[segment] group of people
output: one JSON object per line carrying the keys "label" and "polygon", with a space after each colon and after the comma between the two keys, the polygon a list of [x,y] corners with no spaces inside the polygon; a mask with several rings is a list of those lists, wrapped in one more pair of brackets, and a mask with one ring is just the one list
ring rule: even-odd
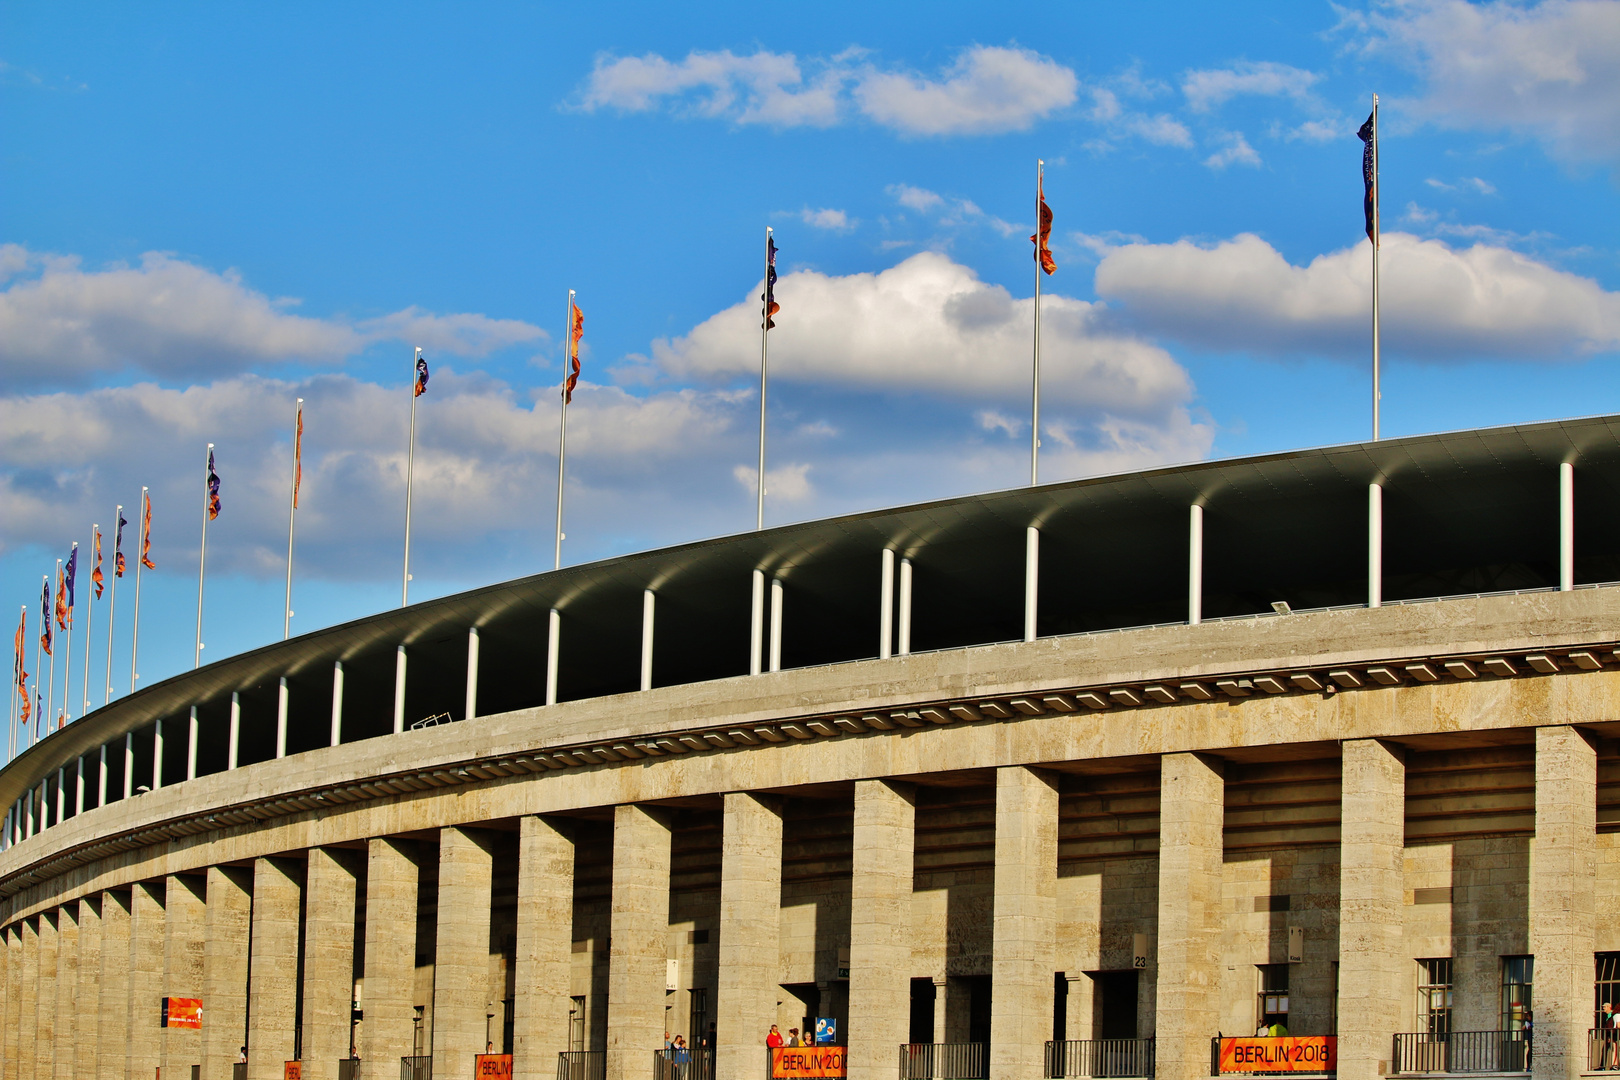
{"label": "group of people", "polygon": [[1605,1002],[1602,1006],[1602,1014],[1600,1020],[1599,1037],[1602,1043],[1600,1059],[1596,1066],[1598,1070],[1614,1070],[1620,1067],[1620,1013],[1616,1013],[1611,1003]]}
{"label": "group of people", "polygon": [[790,1027],[786,1038],[781,1034],[778,1025],[772,1024],[766,1037],[765,1045],[769,1048],[810,1046],[814,1044],[811,1033],[807,1030],[801,1039],[799,1028]]}

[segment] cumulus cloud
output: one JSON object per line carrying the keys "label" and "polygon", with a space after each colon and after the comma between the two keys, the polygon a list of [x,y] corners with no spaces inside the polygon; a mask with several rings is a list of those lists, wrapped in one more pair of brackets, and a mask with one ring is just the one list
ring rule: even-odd
{"label": "cumulus cloud", "polygon": [[939,194],[929,190],[902,184],[889,185],[886,190],[900,205],[916,211],[926,213],[941,206],[945,199]]}
{"label": "cumulus cloud", "polygon": [[[1203,348],[1275,355],[1308,354],[1360,359],[1367,349],[1371,267],[1365,243],[1314,258],[1307,266],[1294,266],[1261,237],[1245,234],[1209,247],[1185,240],[1170,244],[1130,244],[1110,250],[1096,272],[1097,294],[1120,302],[1135,326]],[[1384,349],[1407,356],[1437,361],[1492,357],[1548,360],[1620,349],[1620,293],[1608,292],[1593,280],[1568,273],[1506,248],[1481,243],[1462,249],[1403,233],[1387,233],[1382,237],[1381,310]]]}
{"label": "cumulus cloud", "polygon": [[1552,154],[1567,162],[1620,161],[1620,5],[1611,0],[1550,0],[1532,5],[1505,2],[1471,3],[1461,0],[1410,0],[1406,3],[1390,4],[1347,20],[1362,31],[1364,48],[1402,58],[1425,78],[1424,93],[1404,105],[1414,115],[1447,127],[1481,130],[1511,130],[1541,141]]}
{"label": "cumulus cloud", "polygon": [[844,210],[831,208],[813,209],[806,207],[800,211],[800,219],[811,227],[829,231],[842,232],[851,230],[857,224]]}
{"label": "cumulus cloud", "polygon": [[1148,99],[1159,96],[1165,91],[1161,84],[1146,82],[1132,71],[1111,81],[1110,85],[1098,85],[1088,88],[1093,103],[1088,111],[1089,119],[1106,128],[1112,137],[1137,137],[1153,145],[1191,148],[1195,143],[1187,126],[1166,113],[1149,114],[1128,108],[1121,98]]}
{"label": "cumulus cloud", "polygon": [[1283,96],[1297,99],[1305,97],[1319,78],[1315,73],[1282,63],[1242,61],[1229,68],[1195,70],[1187,72],[1182,81],[1182,90],[1192,110],[1203,112],[1208,111],[1237,96]]}
{"label": "cumulus cloud", "polygon": [[233,269],[220,274],[165,253],[145,253],[137,265],[86,271],[75,258],[35,253],[14,244],[0,247],[0,281],[9,282],[0,293],[0,372],[13,386],[64,385],[87,381],[96,375],[135,369],[166,377],[212,375],[281,361],[336,362],[380,340],[400,340],[456,355],[477,356],[514,343],[546,336],[528,323],[473,314],[436,315],[413,307],[376,319],[353,322],[304,316],[288,310],[292,302],[275,300],[249,287]]}
{"label": "cumulus cloud", "polygon": [[935,76],[907,70],[883,69],[865,59],[867,51],[853,48],[832,57],[810,58],[803,67],[794,54],[759,51],[751,55],[694,51],[677,62],[652,53],[639,57],[599,56],[578,101],[586,111],[609,108],[625,112],[646,112],[666,107],[678,115],[725,119],[738,124],[764,124],[778,127],[831,126],[857,114],[907,136],[983,135],[1022,130],[1074,101],[1079,81],[1071,69],[1033,51],[1014,47],[977,46],[967,49]]}
{"label": "cumulus cloud", "polygon": [[1213,169],[1222,170],[1233,164],[1238,164],[1256,167],[1261,166],[1261,159],[1240,131],[1223,135],[1224,146],[1206,159],[1204,164]]}

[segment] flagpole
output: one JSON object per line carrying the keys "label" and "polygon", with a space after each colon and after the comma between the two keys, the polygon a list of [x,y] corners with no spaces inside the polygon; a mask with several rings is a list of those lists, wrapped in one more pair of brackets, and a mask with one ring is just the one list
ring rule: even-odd
{"label": "flagpole", "polygon": [[130,684],[130,693],[134,694],[138,677],[137,668],[139,619],[142,573],[146,554],[145,547],[147,536],[146,514],[148,507],[147,501],[149,489],[143,485],[142,492],[140,535],[141,539],[136,568],[136,587],[133,616]]}
{"label": "flagpole", "polygon": [[563,539],[562,521],[563,517],[566,445],[566,421],[569,395],[567,385],[571,371],[574,299],[577,291],[569,289],[565,319],[563,378],[560,389],[561,413],[559,444],[556,519],[554,550],[554,570],[560,569],[561,544]]}
{"label": "flagpole", "polygon": [[[766,407],[768,360],[768,325],[770,321],[769,302],[762,296],[760,421],[759,428],[756,529],[762,531],[765,496],[766,428]],[[767,284],[766,295],[769,296],[770,254],[771,227],[766,227],[766,247],[764,276],[762,280]]]}
{"label": "flagpole", "polygon": [[1373,213],[1372,264],[1372,388],[1373,392],[1372,413],[1372,437],[1375,442],[1380,440],[1380,324],[1379,291],[1380,185],[1378,169],[1378,95],[1374,93],[1372,107]]}
{"label": "flagpole", "polygon": [[[1040,306],[1042,267],[1040,259],[1040,243],[1037,239],[1035,270],[1033,337],[1032,414],[1031,457],[1031,486],[1038,485],[1038,452],[1040,447],[1039,428],[1040,394]],[[1040,233],[1041,209],[1041,189],[1044,161],[1037,158],[1037,203],[1036,208],[1037,238]]]}
{"label": "flagpole", "polygon": [[[82,695],[82,715],[88,715],[91,708],[88,688],[92,663],[92,647],[93,613],[95,598],[94,580],[91,580],[85,625],[86,646],[84,652],[84,669]],[[99,524],[92,524],[92,540],[93,558],[96,550],[99,536]],[[92,567],[93,574],[96,567]]]}
{"label": "flagpole", "polygon": [[[36,638],[36,659],[35,684],[37,697],[37,684],[39,676],[44,673],[42,658],[42,652],[44,636],[51,615],[49,609],[49,605],[45,605],[45,609],[42,613],[46,624],[41,626],[41,632]],[[37,726],[40,722],[39,715],[40,711],[36,709],[36,714],[29,732],[29,745],[36,741]],[[48,575],[43,579],[48,583]]]}
{"label": "flagpole", "polygon": [[402,587],[402,608],[408,604],[408,589],[411,578],[409,570],[412,504],[412,491],[414,460],[414,437],[416,408],[417,363],[421,357],[422,348],[416,347],[412,365],[411,389],[412,395],[409,428],[407,471],[407,493],[405,528],[404,561]]}
{"label": "flagpole", "polygon": [[[16,758],[17,726],[20,722],[21,710],[19,698],[26,700],[29,691],[26,679],[14,676],[13,683],[14,712],[8,727],[8,763]],[[20,622],[26,635],[26,620],[27,604],[21,606],[22,612]],[[26,636],[23,645],[25,654]]]}
{"label": "flagpole", "polygon": [[[293,570],[295,522],[299,477],[301,469],[301,415],[304,399],[298,397],[295,410],[295,440],[289,512],[289,531],[286,582],[284,609],[284,641],[290,636],[291,600],[291,590]],[[414,368],[413,370],[413,411],[414,407]]]}
{"label": "flagpole", "polygon": [[[49,684],[47,690],[47,707],[45,711],[47,717],[54,715],[54,680],[55,670],[54,647],[51,652]],[[55,603],[61,603],[60,593],[61,573],[62,560],[58,558],[56,562],[56,574],[58,585]],[[48,733],[50,728],[48,719],[43,730]]]}
{"label": "flagpole", "polygon": [[117,523],[122,521],[122,504],[117,504],[114,517],[115,543],[114,575],[109,587],[109,610],[108,617],[106,678],[104,690],[104,706],[109,703],[112,690],[112,667],[115,621],[116,584],[119,579],[117,564],[117,556],[121,548],[121,528]]}
{"label": "flagpole", "polygon": [[[63,608],[68,616],[65,631],[67,641],[64,662],[64,699],[62,716],[63,724],[71,720],[71,709],[70,702],[72,645],[73,635],[72,620],[73,610],[71,604]],[[76,577],[76,557],[70,557]],[[74,542],[72,549],[76,556],[78,544]],[[77,590],[71,590],[70,598],[75,594]]]}
{"label": "flagpole", "polygon": [[210,502],[209,479],[209,465],[214,445],[209,443],[205,452],[204,483],[204,497],[202,511],[201,539],[199,559],[199,575],[194,658],[194,669],[200,667],[203,607],[205,561]]}

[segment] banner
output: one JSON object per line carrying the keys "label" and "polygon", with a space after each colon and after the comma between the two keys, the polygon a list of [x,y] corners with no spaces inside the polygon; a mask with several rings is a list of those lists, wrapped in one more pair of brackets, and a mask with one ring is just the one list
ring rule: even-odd
{"label": "banner", "polygon": [[301,1061],[286,1061],[284,1064],[284,1080],[302,1080]]}
{"label": "banner", "polygon": [[810,1047],[780,1047],[772,1049],[771,1062],[771,1075],[774,1080],[783,1080],[803,1078],[842,1078],[846,1076],[846,1048],[842,1046],[814,1046]]}
{"label": "banner", "polygon": [[1219,1073],[1284,1072],[1323,1073],[1336,1071],[1336,1036],[1312,1037],[1221,1038],[1219,1052]]}
{"label": "banner", "polygon": [[202,1028],[202,999],[171,997],[164,997],[162,1001],[162,1026],[168,1028],[198,1029]]}
{"label": "banner", "polygon": [[513,1073],[513,1057],[509,1053],[499,1055],[476,1055],[475,1060],[475,1078],[493,1078],[493,1080],[511,1080]]}

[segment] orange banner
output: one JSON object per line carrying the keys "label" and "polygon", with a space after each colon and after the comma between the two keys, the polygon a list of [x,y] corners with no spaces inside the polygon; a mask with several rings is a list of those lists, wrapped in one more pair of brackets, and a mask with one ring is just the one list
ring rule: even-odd
{"label": "orange banner", "polygon": [[1285,1072],[1323,1073],[1336,1071],[1336,1038],[1332,1036],[1308,1037],[1224,1038],[1220,1040],[1219,1071],[1224,1073]]}
{"label": "orange banner", "polygon": [[163,1026],[170,1028],[198,1029],[202,1028],[202,1003],[200,999],[173,997],[163,998]]}
{"label": "orange banner", "polygon": [[476,1055],[475,1060],[475,1078],[495,1078],[495,1080],[511,1080],[513,1073],[513,1055]]}
{"label": "orange banner", "polygon": [[812,1046],[808,1047],[780,1047],[772,1049],[771,1074],[773,1080],[798,1080],[802,1078],[842,1078],[847,1075],[845,1054],[846,1048],[841,1046]]}
{"label": "orange banner", "polygon": [[284,1064],[284,1080],[302,1080],[301,1061],[286,1061]]}

